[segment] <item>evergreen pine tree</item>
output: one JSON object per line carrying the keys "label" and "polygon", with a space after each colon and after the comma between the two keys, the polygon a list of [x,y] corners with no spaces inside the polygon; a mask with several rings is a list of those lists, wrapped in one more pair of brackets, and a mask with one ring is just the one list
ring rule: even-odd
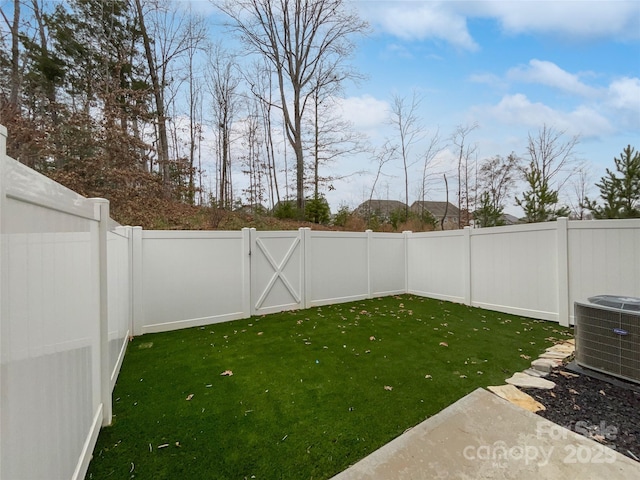
{"label": "evergreen pine tree", "polygon": [[591,201],[586,197],[584,207],[592,211],[596,219],[606,219],[640,218],[640,152],[636,152],[629,144],[623,151],[619,158],[614,157],[616,173],[607,168],[606,173],[596,185],[600,191],[600,196],[603,201],[603,205],[598,205],[597,201]]}

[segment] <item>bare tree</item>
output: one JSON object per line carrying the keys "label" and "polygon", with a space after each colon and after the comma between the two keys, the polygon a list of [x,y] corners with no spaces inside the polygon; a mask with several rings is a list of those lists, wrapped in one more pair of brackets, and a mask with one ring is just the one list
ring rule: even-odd
{"label": "bare tree", "polygon": [[195,169],[196,157],[196,151],[198,147],[202,131],[202,118],[201,116],[202,110],[197,107],[202,104],[203,99],[201,82],[196,74],[195,65],[196,56],[202,50],[205,28],[203,18],[191,15],[188,20],[187,29],[187,47],[186,51],[187,61],[187,72],[189,115],[189,168],[188,199],[191,204],[195,203],[195,194],[196,190],[195,181],[196,167]]}
{"label": "bare tree", "polygon": [[0,6],[0,12],[9,30],[11,38],[11,53],[10,62],[11,66],[9,102],[14,109],[18,107],[20,88],[21,84],[20,79],[21,74],[20,69],[20,55],[19,46],[20,30],[21,8],[21,0],[13,0],[13,19],[9,20],[4,10]]}
{"label": "bare tree", "polygon": [[321,90],[316,90],[313,101],[313,117],[310,128],[312,132],[312,137],[309,142],[309,148],[312,152],[311,179],[314,199],[318,199],[321,194],[319,189],[323,183],[330,190],[334,189],[333,181],[345,178],[334,174],[320,175],[320,168],[331,164],[338,158],[342,159],[366,151],[365,136],[354,130],[352,124],[341,117],[335,97],[331,96],[323,97]]}
{"label": "bare tree", "polygon": [[376,185],[381,175],[383,175],[382,171],[385,165],[390,161],[394,159],[397,153],[398,147],[387,141],[376,151],[374,151],[373,157],[377,164],[376,176],[372,185],[369,197],[369,207],[367,213],[367,224],[370,221],[372,212],[372,203]]}
{"label": "bare tree", "polygon": [[429,179],[439,175],[439,173],[430,171],[435,165],[436,158],[443,148],[438,129],[431,137],[423,155],[423,162],[422,181],[420,187],[421,210],[420,214],[422,218],[425,213],[425,201],[427,189],[427,186]]}
{"label": "bare tree", "polygon": [[470,218],[469,211],[469,161],[477,149],[477,144],[469,144],[468,137],[479,126],[476,122],[471,125],[458,125],[451,136],[452,143],[457,147],[458,159],[457,165],[458,179],[458,208],[459,212],[458,225],[461,228],[468,224]]}
{"label": "bare tree", "polygon": [[403,164],[405,184],[405,214],[408,218],[409,208],[409,167],[415,164],[417,160],[413,159],[411,155],[413,147],[424,138],[425,132],[418,115],[418,109],[422,100],[418,93],[414,90],[410,99],[397,95],[393,95],[391,110],[390,123],[397,131],[399,138],[399,151]]}
{"label": "bare tree", "polygon": [[321,65],[343,65],[353,51],[352,36],[364,32],[367,26],[356,14],[348,11],[343,0],[221,0],[214,2],[230,19],[228,26],[239,35],[243,42],[256,53],[262,55],[273,67],[277,76],[280,95],[280,107],[283,113],[286,136],[293,149],[296,159],[297,208],[301,214],[304,206],[304,169],[303,120],[306,108],[317,86],[315,80]]}
{"label": "bare tree", "polygon": [[475,210],[475,218],[476,224],[482,227],[498,226],[504,224],[503,212],[507,198],[511,195],[516,182],[520,166],[520,159],[513,153],[505,158],[499,155],[489,158],[483,161],[477,174],[477,193],[479,197],[479,205]]}
{"label": "bare tree", "polygon": [[245,79],[250,86],[253,94],[259,101],[259,110],[262,118],[261,122],[265,141],[265,153],[267,157],[268,169],[267,169],[269,192],[269,197],[272,209],[280,200],[274,140],[273,121],[273,110],[274,106],[273,93],[273,73],[268,62],[265,62],[263,58],[262,61],[255,62],[249,70],[245,72]]}
{"label": "bare tree", "polygon": [[446,200],[445,201],[445,210],[441,219],[440,226],[442,231],[443,229],[444,231],[444,227],[448,211],[449,201],[449,192],[448,183],[447,179],[446,174],[443,174],[443,177],[445,185]]}
{"label": "bare tree", "polygon": [[236,70],[235,56],[225,51],[220,43],[212,47],[209,72],[209,79],[213,102],[214,117],[218,135],[218,207],[223,208],[230,208],[232,204],[231,171],[231,131],[235,117],[238,99],[238,89],[240,82],[240,78]]}
{"label": "bare tree", "polygon": [[540,222],[553,220],[559,216],[566,216],[569,212],[567,208],[558,205],[558,197],[561,190],[575,169],[575,148],[579,141],[579,136],[572,136],[568,140],[564,139],[565,131],[549,127],[545,124],[538,132],[536,136],[529,134],[528,139],[527,154],[529,158],[529,165],[521,171],[530,189],[522,193],[522,198],[516,198],[516,203],[523,208],[528,222]]}
{"label": "bare tree", "polygon": [[169,154],[169,144],[167,132],[164,95],[164,86],[161,82],[152,45],[152,40],[148,32],[145,20],[145,15],[141,0],[135,0],[135,4],[138,16],[138,22],[142,38],[155,102],[156,112],[156,130],[158,141],[157,149],[158,157],[158,161],[162,174],[163,182],[165,186],[165,191],[169,186],[170,177]]}
{"label": "bare tree", "polygon": [[577,134],[564,141],[566,130],[558,130],[545,124],[538,132],[535,137],[529,133],[528,138],[527,154],[535,169],[541,173],[542,178],[547,180],[558,192],[570,177],[574,170],[574,165],[576,160],[575,153],[575,149],[580,139]]}
{"label": "bare tree", "polygon": [[579,167],[571,177],[570,184],[571,188],[571,192],[569,196],[568,201],[572,216],[578,220],[585,220],[592,217],[591,216],[590,210],[586,208],[588,196],[589,196],[592,189],[591,186],[593,184],[592,177],[589,172],[588,166],[583,164]]}
{"label": "bare tree", "polygon": [[481,165],[478,174],[478,179],[479,189],[489,193],[493,206],[497,208],[505,206],[506,199],[511,195],[516,181],[521,159],[512,153],[506,158],[499,155],[484,160]]}

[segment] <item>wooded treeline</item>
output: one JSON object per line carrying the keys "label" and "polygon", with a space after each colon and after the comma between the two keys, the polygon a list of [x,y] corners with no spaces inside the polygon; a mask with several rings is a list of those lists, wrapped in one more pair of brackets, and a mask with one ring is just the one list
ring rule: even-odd
{"label": "wooded treeline", "polygon": [[[393,95],[388,114],[391,133],[384,143],[373,149],[340,114],[339,101],[345,84],[361,76],[348,65],[355,39],[369,28],[342,0],[212,0],[224,29],[213,34],[211,28],[220,28],[188,8],[192,3],[175,0],[7,0],[0,7],[0,122],[8,127],[8,155],[86,196],[109,198],[114,218],[122,222],[153,228],[190,226],[173,219],[203,214],[203,206],[224,212],[242,206],[252,213],[272,208],[281,216],[328,224],[331,214],[324,195],[338,179],[330,173],[332,162],[343,162],[351,155],[369,156],[377,172],[364,198],[376,199],[387,164],[394,163],[404,173],[404,212],[399,212],[399,224],[410,220],[409,196],[425,201],[435,186],[447,202],[458,203],[458,227],[471,224],[490,226],[504,224],[504,209],[514,200],[522,208],[526,222],[548,221],[567,214],[577,218],[626,218],[640,216],[640,156],[629,145],[598,184],[601,203],[590,200],[588,168],[575,155],[579,136],[567,137],[564,131],[545,124],[529,135],[523,158],[515,154],[478,159],[474,136],[478,123],[457,126],[447,139],[426,129],[419,115],[420,95]],[[343,204],[334,222],[350,212]],[[417,216],[423,229],[426,211]],[[448,156],[449,165],[440,162]]]}
{"label": "wooded treeline", "polygon": [[[234,42],[212,43],[207,21],[189,9],[188,4],[165,0],[70,0],[62,3],[42,0],[12,0],[3,4],[0,44],[0,122],[9,128],[8,155],[85,195],[109,198],[119,221],[129,222],[135,209],[199,205],[231,210],[242,196],[244,205],[272,207],[282,200],[295,199],[300,210],[307,197],[320,202],[323,190],[331,185],[330,175],[323,175],[320,168],[341,152],[356,151],[358,139],[340,120],[327,114],[332,99],[345,81],[356,75],[344,63],[353,48],[348,37],[367,27],[344,8],[342,0],[216,2],[240,37],[259,39],[250,61],[238,59],[229,46]],[[269,15],[269,21],[240,24],[248,13]],[[241,171],[248,181],[234,183],[233,173]],[[279,43],[266,45],[271,35],[279,38]],[[216,144],[204,148],[205,137]],[[215,159],[202,157],[214,151]],[[213,166],[205,173],[204,162]]]}

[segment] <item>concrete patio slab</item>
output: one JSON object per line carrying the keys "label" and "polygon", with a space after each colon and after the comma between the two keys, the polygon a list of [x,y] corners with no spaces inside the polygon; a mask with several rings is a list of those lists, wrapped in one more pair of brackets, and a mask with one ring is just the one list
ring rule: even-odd
{"label": "concrete patio slab", "polygon": [[514,405],[483,389],[478,389],[400,436],[333,478],[333,480],[353,480],[374,479],[381,480],[462,479],[508,479],[529,480],[578,478],[582,480],[593,479],[637,480],[640,476],[640,464],[594,441],[581,436]]}

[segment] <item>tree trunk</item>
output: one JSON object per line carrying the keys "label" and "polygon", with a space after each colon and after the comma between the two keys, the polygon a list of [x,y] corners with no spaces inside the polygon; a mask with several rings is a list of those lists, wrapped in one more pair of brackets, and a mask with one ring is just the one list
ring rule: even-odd
{"label": "tree trunk", "polygon": [[169,194],[171,185],[170,180],[169,150],[166,123],[166,119],[163,94],[163,87],[160,83],[151,46],[151,42],[145,24],[141,0],[135,0],[141,34],[143,39],[144,48],[149,70],[149,74],[152,82],[152,86],[156,108],[157,122],[158,148],[158,160],[165,189],[165,196]]}
{"label": "tree trunk", "polygon": [[19,36],[20,14],[20,0],[14,0],[14,11],[13,22],[11,28],[12,43],[11,44],[11,81],[10,100],[11,106],[17,110],[19,106],[20,78],[19,51]]}

